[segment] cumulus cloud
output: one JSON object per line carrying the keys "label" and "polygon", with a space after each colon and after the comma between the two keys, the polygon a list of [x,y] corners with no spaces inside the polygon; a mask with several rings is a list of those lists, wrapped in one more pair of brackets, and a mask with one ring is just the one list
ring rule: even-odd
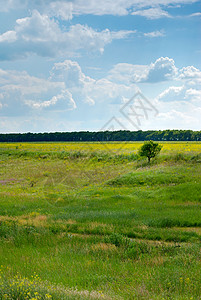
{"label": "cumulus cloud", "polygon": [[116,64],[109,72],[108,79],[109,79],[113,81],[122,82],[127,84],[131,84],[133,82],[139,82],[148,75],[148,66],[146,65],[136,65],[125,63],[118,63],[120,64]]}
{"label": "cumulus cloud", "polygon": [[[164,80],[175,78],[175,85],[167,88],[153,101],[159,111],[159,115],[154,120],[154,125],[163,128],[178,128],[179,124],[183,128],[192,128],[192,125],[198,128],[200,120],[201,93],[199,87],[199,82],[200,70],[192,66],[185,67],[178,71],[173,60],[169,58],[160,58],[150,65],[135,65],[123,63],[115,65],[106,78],[95,79],[85,74],[82,70],[81,66],[75,61],[67,60],[54,64],[51,70],[49,78],[44,79],[31,76],[26,72],[8,71],[0,69],[0,106],[1,124],[2,128],[6,128],[2,122],[8,118],[12,120],[19,118],[25,122],[30,120],[39,118],[42,125],[42,118],[50,123],[46,128],[50,128],[53,123],[49,121],[57,116],[57,123],[55,120],[53,130],[59,129],[66,130],[64,126],[65,122],[70,119],[72,114],[80,113],[78,119],[80,123],[84,120],[94,120],[102,117],[102,122],[105,122],[105,115],[112,116],[107,113],[111,110],[111,114],[118,113],[120,107],[127,101],[137,92],[137,88],[131,81],[134,77],[140,82],[149,82],[154,83],[157,76],[152,74],[153,70],[159,72]],[[149,118],[142,121],[142,129],[153,128],[152,122]],[[61,120],[61,128],[57,124],[58,120]],[[125,125],[126,129],[129,124]]]}
{"label": "cumulus cloud", "polygon": [[201,71],[193,66],[186,66],[188,67],[183,67],[179,72],[179,79],[189,80],[190,79],[201,79]]}
{"label": "cumulus cloud", "polygon": [[174,60],[170,58],[166,57],[162,57],[158,59],[153,63],[149,66],[149,68],[147,76],[145,79],[145,81],[150,82],[156,82],[170,80],[174,78],[177,74],[177,68],[176,68]]}
{"label": "cumulus cloud", "polygon": [[186,90],[185,86],[171,86],[161,93],[160,94],[158,97],[158,100],[165,101],[181,101],[186,100]]}
{"label": "cumulus cloud", "polygon": [[135,90],[134,85],[129,84],[124,84],[112,81],[107,78],[103,78],[96,80],[86,75],[82,72],[81,68],[77,62],[69,60],[65,60],[64,62],[59,63],[55,63],[53,68],[51,72],[51,79],[64,82],[66,87],[73,95],[77,98],[83,99],[84,102],[92,105],[97,102],[103,103],[104,101],[108,102],[111,100],[115,100],[120,102],[121,97],[124,95],[130,95],[131,97],[133,91]]}
{"label": "cumulus cloud", "polygon": [[[182,86],[172,86],[168,88],[159,95],[158,98],[161,101],[168,101],[172,102],[177,101],[186,101],[194,103],[198,105],[199,106],[201,106],[201,92],[200,88],[201,84],[201,81],[194,80],[186,80]],[[186,78],[184,79],[188,78],[189,79],[189,77],[184,77],[181,79]],[[189,68],[184,68],[187,69]]]}
{"label": "cumulus cloud", "polygon": [[55,63],[50,73],[50,77],[46,79],[38,78],[30,75],[26,72],[8,71],[0,69],[0,113],[1,117],[10,116],[21,116],[31,114],[43,114],[46,112],[58,112],[71,111],[81,107],[90,107],[98,104],[121,103],[123,96],[131,97],[135,91],[135,86],[113,82],[106,78],[102,78],[98,80],[92,78],[83,73],[81,67],[76,61],[66,60],[59,63]]}
{"label": "cumulus cloud", "polygon": [[76,108],[77,107],[75,102],[73,98],[71,93],[67,90],[62,90],[60,94],[54,96],[49,100],[48,100],[41,102],[35,102],[31,100],[30,101],[26,101],[25,103],[33,108],[39,109],[50,110],[54,110],[54,112],[66,110],[72,110]]}
{"label": "cumulus cloud", "polygon": [[14,31],[8,31],[4,33],[5,34],[0,35],[0,43],[3,42],[11,42],[9,43],[16,41],[17,37],[16,32]]}
{"label": "cumulus cloud", "polygon": [[153,83],[171,80],[175,78],[177,74],[178,71],[175,65],[175,63],[173,59],[166,57],[161,57],[154,62],[149,65],[138,65],[126,64],[122,63],[115,66],[114,67],[110,72],[109,78],[112,80],[117,80],[125,82],[137,82],[135,83],[146,82]]}
{"label": "cumulus cloud", "polygon": [[51,71],[51,78],[55,80],[58,80],[64,82],[67,87],[70,88],[81,88],[85,86],[86,84],[96,82],[93,79],[83,73],[80,66],[76,61],[66,60],[64,62],[56,63],[55,62],[54,66]]}
{"label": "cumulus cloud", "polygon": [[[56,108],[62,110],[74,109],[75,105],[73,100],[70,94],[65,91],[65,85],[63,82],[55,81],[51,81],[47,79],[43,79],[32,76],[30,76],[27,72],[7,71],[0,69],[0,96],[1,108],[0,112],[1,116],[9,115],[13,115],[18,116],[30,112],[30,107],[37,109],[38,108],[46,108],[51,107]],[[51,100],[45,100],[51,96]]]}
{"label": "cumulus cloud", "polygon": [[153,83],[165,81],[168,83],[168,79],[170,81],[174,80],[176,85],[174,86],[170,86],[163,91],[158,96],[156,100],[160,103],[173,103],[175,106],[175,103],[190,103],[198,108],[201,106],[201,71],[193,66],[189,66],[182,68],[178,70],[173,59],[166,57],[161,57],[154,62],[149,65],[139,65],[125,64],[123,63],[115,65],[108,75],[109,80],[121,83],[128,84],[132,82],[141,83]]}
{"label": "cumulus cloud", "polygon": [[[201,107],[201,71],[193,66],[182,67],[178,72],[178,76],[176,77],[176,81],[177,85],[166,88],[163,92],[158,95],[157,100],[161,103],[172,103],[171,105],[175,107],[178,103],[182,103],[180,104],[185,107],[189,104],[189,112],[187,111],[186,110],[186,114],[191,113],[193,112],[197,114],[198,110],[200,113]],[[182,82],[182,85],[178,85],[181,84]]]}
{"label": "cumulus cloud", "polygon": [[54,19],[50,19],[47,15],[41,15],[37,10],[33,10],[32,16],[16,20],[16,25],[14,30],[3,33],[0,37],[0,60],[8,60],[25,57],[32,53],[42,56],[55,57],[63,54],[70,55],[82,49],[89,51],[99,51],[101,54],[104,50],[104,47],[116,39],[123,39],[136,31],[123,31],[113,32],[107,29],[101,31],[97,31],[88,26],[79,24],[73,25],[66,31],[62,31],[57,23]]}

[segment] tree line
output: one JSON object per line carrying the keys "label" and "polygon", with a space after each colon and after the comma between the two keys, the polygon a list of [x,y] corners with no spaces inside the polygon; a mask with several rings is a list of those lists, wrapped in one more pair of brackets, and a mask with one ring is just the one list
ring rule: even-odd
{"label": "tree line", "polygon": [[63,132],[41,133],[16,133],[0,134],[0,142],[55,142],[59,141],[74,142],[90,142],[97,141],[101,142],[114,141],[145,141],[149,140],[158,141],[201,141],[201,131],[183,130],[155,130],[141,131],[143,130],[135,131],[121,130],[119,131],[105,131],[91,132],[87,131],[71,132]]}

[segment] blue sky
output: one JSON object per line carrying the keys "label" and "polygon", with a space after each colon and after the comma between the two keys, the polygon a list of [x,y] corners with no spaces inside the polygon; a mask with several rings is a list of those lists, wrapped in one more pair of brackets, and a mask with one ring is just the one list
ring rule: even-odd
{"label": "blue sky", "polygon": [[0,0],[0,132],[39,132],[62,131],[77,131],[84,130],[95,131],[111,129],[147,130],[156,129],[185,129],[200,130],[201,120],[201,28],[201,2],[194,0],[156,0],[152,1],[144,0],[111,0],[103,1],[92,0],[88,1],[80,0],[64,1],[46,0],[29,1],[23,0],[12,0],[8,1]]}

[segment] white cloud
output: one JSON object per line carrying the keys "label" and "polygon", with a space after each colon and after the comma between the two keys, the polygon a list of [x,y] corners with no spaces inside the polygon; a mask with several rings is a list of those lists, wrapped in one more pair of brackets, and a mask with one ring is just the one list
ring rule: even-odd
{"label": "white cloud", "polygon": [[[141,125],[141,129],[152,129],[175,128],[197,129],[200,125],[201,99],[201,93],[199,89],[199,82],[196,81],[200,71],[192,66],[182,68],[178,74],[173,60],[169,58],[160,58],[153,63],[147,66],[142,65],[120,64],[116,65],[110,72],[107,77],[101,78],[97,80],[85,74],[77,62],[69,60],[54,64],[49,78],[43,79],[31,76],[27,72],[7,71],[0,69],[0,108],[1,122],[0,120],[1,132],[5,128],[10,131],[9,127],[13,120],[18,120],[20,127],[19,131],[23,131],[22,127],[32,131],[53,130],[75,130],[75,128],[67,126],[67,121],[72,120],[72,124],[78,122],[76,129],[81,130],[80,124],[87,120],[87,124],[93,121],[99,128],[113,115],[119,113],[119,108],[137,92],[137,87],[129,81],[135,76],[142,82],[154,82],[152,76],[153,69],[161,74],[163,79],[167,77],[176,76],[176,80],[182,74],[184,78],[174,81],[177,85],[166,88],[157,98],[153,100],[153,104],[157,107],[159,114],[154,120],[150,118],[144,119]],[[129,124],[124,123],[126,128],[132,129]],[[182,80],[182,86],[178,85]],[[40,127],[36,124],[40,121]]]}
{"label": "white cloud", "polygon": [[195,102],[195,100],[199,101],[199,102],[201,106],[201,90],[196,90],[198,89],[189,88],[191,89],[187,89],[186,92],[186,98],[189,99],[193,99]]}
{"label": "white cloud", "polygon": [[81,68],[77,62],[69,60],[65,60],[64,62],[56,63],[55,62],[54,66],[51,71],[51,79],[64,82],[66,87],[70,89],[77,89],[84,88],[87,84],[96,82],[95,81],[95,80],[86,75],[82,72]]}
{"label": "white cloud", "polygon": [[16,91],[20,91],[21,94],[26,95],[30,94],[39,95],[48,91],[54,90],[56,89],[60,89],[64,87],[64,84],[61,82],[51,82],[47,80],[31,76],[26,72],[24,71],[20,72],[18,71],[8,70],[8,71],[0,69],[0,89],[4,91],[14,90]]}
{"label": "white cloud", "polygon": [[[30,76],[27,72],[7,71],[0,69],[0,87],[1,111],[0,110],[1,116],[10,115],[23,115],[30,112],[30,107],[35,108],[39,108],[56,107],[62,110],[72,108],[76,108],[69,94],[64,90],[65,86],[64,82],[46,80],[32,76]],[[45,100],[52,95],[51,100]]]}
{"label": "white cloud", "polygon": [[0,35],[0,43],[3,42],[13,42],[17,40],[17,36],[15,31],[8,31],[4,33],[5,34]]}
{"label": "white cloud", "polygon": [[165,101],[182,101],[186,99],[186,96],[185,98],[186,91],[185,86],[171,86],[164,91],[158,96],[158,100]]}
{"label": "white cloud", "polygon": [[[198,0],[173,0],[175,1],[167,0],[115,0],[117,1],[111,0],[102,0],[98,1],[96,0],[92,0],[88,1],[86,6],[86,1],[82,0],[75,0],[70,2],[66,1],[57,1],[52,0],[48,1],[39,1],[40,6],[45,7],[46,4],[46,9],[44,8],[44,11],[47,11],[49,6],[53,5],[54,6],[57,2],[55,11],[52,10],[52,17],[54,13],[57,18],[58,14],[57,10],[61,11],[63,6],[63,11],[66,12],[66,16],[77,15],[89,14],[96,15],[113,15],[124,16],[130,14],[143,16],[149,19],[155,19],[167,17],[171,17],[168,12],[162,9],[165,7],[169,8],[172,4],[174,8],[175,7],[180,7],[180,5],[189,4],[200,1]],[[65,7],[66,2],[67,3],[73,6],[69,8]],[[64,12],[59,15],[64,19]],[[35,7],[39,9],[39,5]],[[145,7],[147,9],[141,9]]]}
{"label": "white cloud", "polygon": [[174,78],[177,74],[177,68],[176,68],[174,60],[170,58],[166,57],[162,57],[158,59],[155,62],[150,65],[147,77],[145,80],[145,81],[150,82],[156,82],[170,80]]}
{"label": "white cloud", "polygon": [[49,100],[44,101],[42,102],[26,101],[25,103],[30,106],[37,109],[41,109],[54,110],[55,113],[57,111],[72,110],[76,108],[76,104],[73,98],[72,99],[72,94],[67,90],[62,90],[61,94],[54,96]]}
{"label": "white cloud", "polygon": [[73,6],[72,2],[58,1],[54,2],[51,2],[48,6],[46,11],[49,16],[54,17],[60,18],[62,20],[71,20],[73,17]]}
{"label": "white cloud", "polygon": [[148,66],[144,65],[136,65],[124,63],[120,63],[116,65],[109,71],[109,74],[107,78],[113,81],[121,82],[125,83],[130,84],[133,82],[139,82],[143,79],[141,78],[145,79],[148,73]]}
{"label": "white cloud", "polygon": [[109,79],[114,80],[118,80],[124,82],[134,82],[138,83],[143,82],[147,82],[152,83],[166,81],[171,80],[175,78],[177,74],[177,68],[176,68],[174,60],[170,58],[166,57],[161,57],[154,62],[149,65],[141,65],[123,64],[125,63],[118,64],[110,71],[110,75],[108,77]]}
{"label": "white cloud", "polygon": [[51,72],[51,79],[55,81],[55,80],[64,82],[66,87],[74,96],[79,95],[78,98],[84,100],[82,101],[89,104],[93,104],[97,102],[104,102],[104,101],[108,102],[111,100],[115,100],[120,102],[121,96],[129,94],[131,96],[135,88],[130,83],[126,84],[122,84],[109,80],[109,78],[103,78],[96,80],[86,75],[82,72],[81,68],[77,62],[69,60],[67,60],[61,63],[55,63],[53,68]]}
{"label": "white cloud", "polygon": [[188,80],[191,79],[196,79],[200,78],[201,80],[201,71],[193,66],[186,66],[188,67],[184,67],[178,72],[180,73],[179,78],[180,79]]}
{"label": "white cloud", "polygon": [[41,56],[54,57],[65,54],[66,55],[71,55],[77,51],[83,49],[87,51],[99,51],[101,54],[104,50],[104,47],[116,39],[122,39],[134,33],[136,31],[121,31],[113,32],[107,29],[101,31],[97,31],[86,25],[77,24],[70,26],[69,31],[62,31],[57,22],[45,15],[41,15],[37,10],[33,10],[32,16],[16,20],[15,30],[6,32],[0,36],[0,60],[8,60],[25,57],[29,54],[33,53]]}
{"label": "white cloud", "polygon": [[192,14],[191,13],[190,17],[201,17],[201,12],[197,12]]}
{"label": "white cloud", "polygon": [[145,38],[146,37],[153,38],[157,37],[161,37],[165,36],[165,35],[163,31],[154,31],[152,32],[144,33]]}
{"label": "white cloud", "polygon": [[201,71],[193,66],[186,66],[188,67],[183,67],[179,72],[178,80],[182,81],[186,87],[187,91],[187,94],[190,94],[191,92],[195,95],[199,95],[198,94],[193,92],[194,91],[200,91],[201,89]]}
{"label": "white cloud", "polygon": [[137,15],[145,17],[148,19],[154,19],[165,18],[163,17],[169,18],[171,17],[167,11],[165,11],[158,7],[159,8],[151,8],[143,10],[134,11],[132,14],[133,15]]}
{"label": "white cloud", "polygon": [[16,33],[19,39],[23,40],[25,42],[30,42],[34,43],[47,42],[51,41],[54,42],[58,42],[61,37],[62,32],[61,31],[58,25],[55,21],[50,19],[47,15],[42,15],[36,10],[35,9],[32,13],[31,17],[28,17],[15,20],[17,24],[15,28]]}
{"label": "white cloud", "polygon": [[[171,86],[166,89],[161,93],[158,95],[157,99],[160,103],[164,103],[166,102],[170,104],[175,107],[175,105],[181,105],[181,109],[185,107],[189,107],[189,112],[187,109],[185,113],[186,115],[190,114],[192,119],[193,117],[193,112],[197,117],[199,112],[201,111],[201,71],[193,66],[189,66],[181,69],[178,73],[177,82],[181,81],[183,85]],[[197,118],[197,122],[198,120],[200,123],[200,118]],[[196,116],[195,119],[196,120]]]}
{"label": "white cloud", "polygon": [[158,100],[168,102],[185,101],[193,103],[199,105],[197,106],[201,106],[201,92],[199,88],[199,86],[192,85],[191,82],[186,82],[184,85],[180,86],[172,86],[168,88],[164,91],[158,96]]}
{"label": "white cloud", "polygon": [[19,9],[27,7],[28,3],[27,0],[10,0],[4,1],[6,0],[0,0],[0,12],[7,12],[12,9],[17,9],[15,8]]}
{"label": "white cloud", "polygon": [[103,15],[107,14],[116,15],[121,15],[119,16],[127,15],[129,9],[132,4],[133,1],[124,1],[120,0],[114,1],[110,0],[106,1],[100,0],[102,1],[91,0],[86,6],[86,1],[82,0],[76,0],[74,4],[74,10],[75,14],[86,14]]}
{"label": "white cloud", "polygon": [[43,114],[46,112],[62,112],[76,109],[80,107],[89,107],[98,104],[121,103],[122,96],[131,97],[135,90],[135,86],[133,85],[120,84],[109,80],[107,78],[103,78],[96,80],[86,75],[82,72],[81,68],[77,62],[69,60],[65,61],[60,63],[55,63],[51,71],[49,79],[43,79],[31,76],[26,72],[8,71],[0,69],[0,113],[1,117],[10,116],[20,116],[32,114]]}
{"label": "white cloud", "polygon": [[[90,14],[97,15],[104,15],[106,14],[123,16],[128,14],[134,10],[143,8],[147,8],[146,10],[152,8],[156,10],[151,14],[158,17],[161,13],[157,10],[161,10],[166,17],[167,12],[163,12],[160,6],[162,7],[172,5],[176,7],[181,4],[191,4],[200,0],[151,0],[153,1],[147,0],[106,0],[91,0],[87,2],[83,0],[77,0],[69,1],[65,0],[61,1],[49,0],[39,0],[35,1],[21,0],[0,0],[0,11],[6,12],[11,9],[28,8],[33,9],[37,9],[42,12],[49,12],[51,16],[61,17],[62,19],[67,20],[71,19],[71,14],[74,15]],[[150,15],[151,12],[144,12]]]}

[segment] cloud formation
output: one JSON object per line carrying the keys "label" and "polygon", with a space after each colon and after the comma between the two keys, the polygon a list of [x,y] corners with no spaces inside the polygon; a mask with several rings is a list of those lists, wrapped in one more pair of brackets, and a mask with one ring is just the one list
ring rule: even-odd
{"label": "cloud formation", "polygon": [[59,19],[67,21],[72,19],[73,17],[73,4],[72,2],[56,1],[55,2],[51,2],[45,10],[48,16],[53,17],[55,17]]}
{"label": "cloud formation", "polygon": [[[32,76],[30,76],[27,72],[7,71],[0,69],[0,99],[1,107],[0,112],[1,116],[6,116],[13,115],[18,116],[30,112],[30,107],[35,108],[54,108],[60,106],[61,100],[65,100],[65,105],[62,104],[62,110],[67,109],[73,109],[75,106],[71,98],[71,95],[65,92],[65,84],[62,82],[51,81],[47,79],[43,79]],[[47,100],[50,96],[52,100]]]}
{"label": "cloud formation", "polygon": [[160,37],[164,37],[165,35],[163,31],[161,29],[160,31],[156,31],[145,33],[144,34],[145,37],[153,38]]}
{"label": "cloud formation", "polygon": [[197,12],[192,14],[188,17],[201,17],[201,12]]}
{"label": "cloud formation", "polygon": [[81,68],[77,62],[69,60],[63,61],[65,62],[55,63],[50,73],[50,77],[46,79],[38,78],[30,75],[26,72],[8,71],[0,69],[0,116],[22,116],[25,114],[42,114],[45,112],[61,112],[74,110],[81,106],[91,106],[98,104],[121,103],[123,96],[131,96],[135,90],[134,86],[116,83],[104,78],[96,80],[86,75],[82,72]]}
{"label": "cloud formation", "polygon": [[[175,79],[175,85],[167,87],[152,103],[157,106],[159,113],[154,122],[154,126],[159,126],[161,129],[168,128],[192,128],[192,123],[195,128],[199,127],[201,107],[200,109],[201,99],[200,84],[201,86],[201,71],[193,66],[184,67],[179,70],[175,67],[175,63],[171,58],[158,58],[153,64],[147,65],[118,64],[112,69],[106,78],[95,79],[85,74],[82,70],[80,66],[76,61],[68,60],[54,64],[50,72],[49,78],[45,79],[31,76],[26,72],[8,71],[0,69],[0,107],[1,123],[0,121],[1,130],[9,131],[10,125],[14,126],[14,119],[18,124],[11,128],[20,128],[18,131],[23,131],[21,128],[32,128],[33,131],[53,130],[65,130],[68,123],[68,129],[75,130],[87,118],[88,121],[98,122],[97,115],[100,118],[98,127],[104,124],[105,118],[101,119],[100,114],[105,116],[111,110],[112,115],[119,110],[119,108],[137,92],[137,87],[129,81],[135,76],[141,82],[148,82],[153,83],[160,79],[156,73],[158,72],[168,83],[168,79]],[[151,120],[147,119],[142,122],[142,129],[154,128]],[[74,118],[70,126],[69,119],[73,115],[77,114],[79,122]],[[124,122],[125,128],[132,129],[129,124],[125,118]],[[39,122],[41,127],[33,127]],[[141,74],[145,74],[144,78]]]}
{"label": "cloud formation", "polygon": [[201,106],[201,71],[193,66],[183,67],[180,71],[179,69],[177,80],[182,82],[182,85],[178,86],[171,86],[161,93],[157,98],[161,101],[190,101],[197,105],[197,106]]}
{"label": "cloud formation", "polygon": [[158,59],[153,63],[149,66],[148,72],[146,78],[143,80],[147,82],[153,82],[151,83],[157,82],[170,80],[174,78],[177,74],[177,68],[176,68],[174,60],[170,58],[166,57],[162,57]]}
{"label": "cloud formation", "polygon": [[[42,12],[48,12],[52,16],[58,17],[64,20],[69,20],[74,15],[92,14],[93,15],[117,15],[122,16],[127,15],[133,12],[135,14],[138,9],[137,14],[150,18],[167,17],[168,13],[160,8],[160,6],[164,7],[168,7],[169,5],[190,4],[200,1],[198,0],[155,0],[151,1],[147,0],[116,0],[115,2],[112,0],[99,0],[101,1],[94,0],[88,1],[86,6],[86,1],[82,0],[67,1],[43,0],[32,1],[24,0],[10,0],[5,2],[4,0],[0,0],[0,11],[6,12],[12,9],[21,8],[25,8],[36,9]],[[150,11],[150,9],[154,9],[154,11]]]}
{"label": "cloud formation", "polygon": [[179,79],[189,80],[190,79],[197,79],[197,80],[201,79],[201,71],[193,66],[186,66],[188,67],[183,67],[179,72]]}
{"label": "cloud formation", "polygon": [[76,109],[76,104],[73,98],[71,93],[67,90],[62,90],[60,94],[54,96],[49,100],[47,100],[42,102],[32,101],[34,100],[25,101],[25,104],[35,109],[54,110],[54,112],[60,111],[71,110]]}
{"label": "cloud formation", "polygon": [[163,10],[160,8],[150,8],[148,9],[142,10],[138,10],[132,13],[132,15],[136,15],[146,17],[148,19],[152,19],[150,20],[156,19],[165,18],[163,17],[168,18],[170,18],[171,17],[168,12]]}
{"label": "cloud formation", "polygon": [[82,72],[81,68],[77,62],[69,60],[65,60],[64,62],[59,63],[55,63],[52,69],[51,74],[51,80],[64,82],[65,86],[74,96],[74,98],[81,99],[84,103],[93,104],[97,102],[100,103],[104,103],[105,101],[108,103],[112,100],[120,101],[124,95],[131,95],[134,89],[134,85],[128,84],[124,84],[109,80],[108,78],[103,78],[96,80],[86,75]]}
{"label": "cloud formation", "polygon": [[149,65],[138,65],[126,64],[122,63],[115,65],[113,69],[111,70],[110,71],[109,79],[114,80],[116,80],[124,82],[133,82],[137,83],[144,82],[154,83],[159,82],[166,81],[174,79],[177,74],[178,71],[175,65],[175,63],[173,59],[166,57],[161,57],[154,62]]}
{"label": "cloud formation", "polygon": [[155,83],[172,81],[174,80],[175,84],[174,86],[170,86],[158,95],[157,100],[160,102],[170,102],[174,103],[179,102],[190,102],[199,107],[201,106],[201,71],[193,66],[184,67],[179,70],[175,65],[175,63],[173,59],[166,57],[161,57],[154,62],[149,65],[137,65],[127,64],[123,63],[115,65],[108,76],[111,81],[118,81],[119,83],[123,83],[128,84],[132,82],[141,83]]}
{"label": "cloud formation", "polygon": [[71,56],[77,51],[84,49],[84,50],[93,52],[97,51],[101,53],[104,51],[104,47],[116,39],[122,39],[134,33],[136,31],[127,31],[125,30],[113,32],[108,29],[101,31],[97,31],[86,25],[77,24],[75,25],[71,25],[69,29],[64,31],[61,30],[58,24],[54,19],[50,19],[47,15],[42,15],[35,9],[30,17],[23,18],[16,20],[16,25],[14,30],[3,33],[0,37],[0,60],[9,60],[26,57],[31,54],[36,54],[40,56],[52,57],[56,57],[60,55],[64,55]]}

